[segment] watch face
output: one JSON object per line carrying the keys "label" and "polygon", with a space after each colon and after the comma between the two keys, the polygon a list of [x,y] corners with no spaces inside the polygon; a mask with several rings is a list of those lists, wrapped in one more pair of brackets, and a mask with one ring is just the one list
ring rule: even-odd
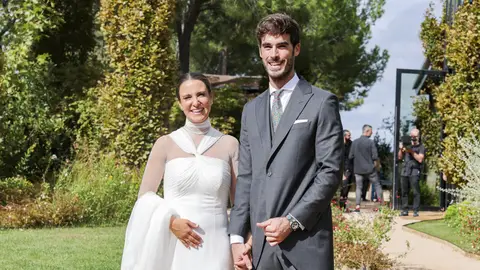
{"label": "watch face", "polygon": [[292,230],[296,230],[300,227],[299,226],[298,222],[294,221],[291,223],[291,226]]}

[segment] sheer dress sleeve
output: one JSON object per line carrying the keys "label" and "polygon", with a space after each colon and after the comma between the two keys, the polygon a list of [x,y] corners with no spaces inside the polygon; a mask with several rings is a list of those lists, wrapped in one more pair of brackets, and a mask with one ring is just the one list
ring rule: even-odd
{"label": "sheer dress sleeve", "polygon": [[163,179],[165,166],[167,160],[168,146],[168,140],[167,136],[161,136],[155,143],[151,151],[145,168],[140,187],[138,197],[140,197],[147,192],[151,191],[155,193],[157,192],[162,179]]}

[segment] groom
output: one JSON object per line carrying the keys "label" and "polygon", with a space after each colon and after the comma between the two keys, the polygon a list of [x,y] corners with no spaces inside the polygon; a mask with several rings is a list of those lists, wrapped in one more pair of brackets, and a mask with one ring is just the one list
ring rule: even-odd
{"label": "groom", "polygon": [[258,270],[290,270],[333,269],[333,238],[330,202],[341,181],[344,146],[338,100],[335,95],[311,85],[295,73],[294,66],[295,58],[300,52],[300,30],[296,21],[284,14],[272,14],[262,19],[256,29],[260,55],[269,77],[269,89],[250,102],[246,104],[243,111],[240,140],[239,168],[234,205],[232,209],[229,230],[233,257],[237,269],[245,269],[246,261],[244,239],[250,230],[253,235],[253,267]]}

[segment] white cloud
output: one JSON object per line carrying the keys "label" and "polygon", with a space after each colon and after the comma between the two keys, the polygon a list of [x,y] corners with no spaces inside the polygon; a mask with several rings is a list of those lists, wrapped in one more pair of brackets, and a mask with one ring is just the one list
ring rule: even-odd
{"label": "white cloud", "polygon": [[[397,68],[416,69],[420,69],[424,60],[422,44],[419,37],[421,24],[424,19],[425,12],[427,9],[431,0],[389,0],[385,6],[385,12],[383,16],[372,29],[372,38],[370,43],[378,46],[389,51],[390,57],[389,61],[383,75],[383,79],[375,84],[370,91],[368,96],[365,100],[364,105],[352,111],[341,113],[342,120],[344,128],[351,130],[353,139],[361,136],[361,129],[364,124],[369,124],[373,126],[374,131],[381,127],[382,123],[382,119],[393,115],[395,102],[395,92],[396,72]],[[441,7],[440,0],[436,0],[436,11],[441,11]],[[380,132],[381,136],[386,136],[388,140],[392,139],[391,135]]]}

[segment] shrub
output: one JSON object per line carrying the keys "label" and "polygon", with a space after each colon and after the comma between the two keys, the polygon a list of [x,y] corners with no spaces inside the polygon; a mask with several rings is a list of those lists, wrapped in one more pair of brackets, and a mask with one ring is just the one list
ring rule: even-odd
{"label": "shrub", "polygon": [[69,194],[63,193],[51,194],[51,190],[49,184],[42,184],[38,192],[36,199],[24,200],[20,204],[10,203],[5,206],[0,208],[0,228],[30,228],[43,227],[64,226],[80,224],[83,219],[83,208],[78,202],[78,197],[73,197]]}
{"label": "shrub", "polygon": [[457,205],[458,209],[458,221],[461,225],[461,233],[472,239],[472,247],[476,252],[480,252],[480,142],[474,134],[471,134],[470,137],[464,137],[458,140],[459,147],[455,153],[460,160],[465,164],[465,168],[457,168],[457,173],[464,179],[466,184],[457,189],[440,189],[455,196],[464,202]]}
{"label": "shrub", "polygon": [[127,221],[137,197],[142,170],[136,169],[130,169],[124,165],[118,163],[113,155],[107,155],[96,158],[88,158],[80,153],[73,164],[65,166],[60,175],[55,190],[55,194],[68,194],[72,197],[78,199],[78,204],[82,206],[83,210],[83,216],[82,221],[89,224],[114,224],[123,223]]}
{"label": "shrub", "polygon": [[[56,186],[53,191],[48,184],[43,184],[34,197],[14,203],[11,201],[0,209],[0,227],[7,228],[24,228],[81,225],[112,225],[123,224],[128,220],[138,194],[140,179],[140,170],[136,169],[132,170],[123,165],[117,163],[113,155],[94,158],[86,158],[86,155],[79,154],[76,161],[71,164],[66,164],[60,172]],[[25,190],[31,190],[33,186],[24,180],[16,180],[16,194],[23,194]],[[1,186],[7,186],[4,181]]]}
{"label": "shrub", "polygon": [[134,1],[112,0],[103,0],[98,16],[105,42],[106,53],[109,59],[109,71],[96,87],[89,90],[86,100],[78,103],[78,111],[81,115],[79,121],[80,125],[79,136],[85,142],[106,153],[114,152],[121,163],[133,167],[140,167],[147,159],[149,151],[157,138],[168,132],[168,126],[170,109],[175,99],[174,85],[176,80],[176,73],[175,54],[171,49],[171,31],[169,26],[174,14],[175,1],[171,0]]}
{"label": "shrub", "polygon": [[376,269],[391,269],[395,261],[382,251],[381,245],[386,241],[390,240],[388,234],[392,227],[393,223],[393,217],[397,215],[397,211],[394,211],[387,207],[380,207],[379,211],[370,215],[350,215],[344,214],[340,207],[332,204],[334,233],[335,266],[340,269],[347,267],[357,269],[361,268]]}
{"label": "shrub", "polygon": [[35,189],[32,183],[28,181],[24,178],[18,177],[14,177],[12,178],[7,178],[0,181],[0,204],[5,205],[8,203],[20,203],[29,200],[33,198],[35,193]]}
{"label": "shrub", "polygon": [[461,221],[459,215],[459,208],[458,204],[453,204],[448,207],[445,213],[444,220],[450,228],[451,227],[456,228],[460,228],[461,226]]}
{"label": "shrub", "polygon": [[[437,189],[433,187],[430,187],[426,182],[421,180],[419,183],[420,189],[420,201],[421,205],[426,205],[430,206],[435,205],[439,205],[439,193]],[[409,205],[413,204],[414,197],[413,194],[413,190],[414,189],[410,188],[409,197]]]}

